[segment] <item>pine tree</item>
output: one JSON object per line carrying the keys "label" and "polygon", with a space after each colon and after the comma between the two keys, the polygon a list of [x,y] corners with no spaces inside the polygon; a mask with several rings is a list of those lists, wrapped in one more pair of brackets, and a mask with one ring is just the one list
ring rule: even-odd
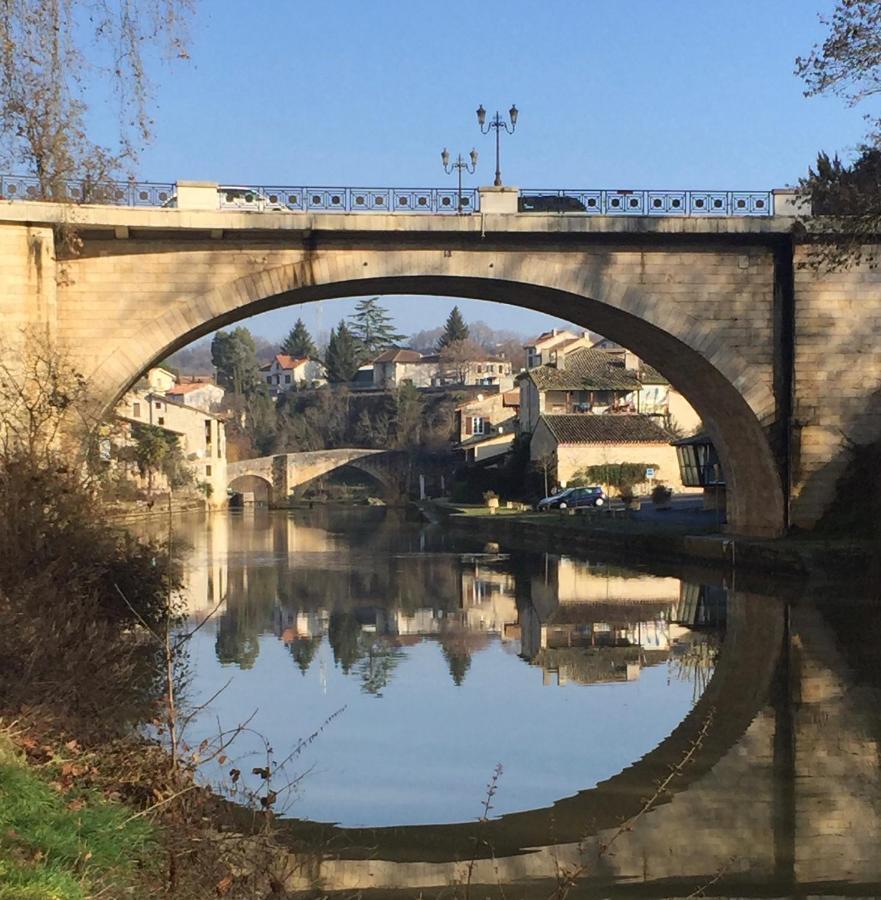
{"label": "pine tree", "polygon": [[353,380],[361,362],[362,356],[360,346],[346,325],[345,321],[341,321],[337,329],[331,331],[326,352],[325,363],[328,380],[332,382],[348,382]]}
{"label": "pine tree", "polygon": [[365,357],[370,358],[379,354],[382,350],[396,345],[404,339],[404,335],[396,333],[390,315],[386,309],[379,304],[379,297],[364,298],[356,304],[355,312],[349,319],[351,333],[362,349]]}
{"label": "pine tree", "polygon": [[317,357],[317,349],[310,334],[301,318],[298,318],[293,327],[279,347],[282,353],[298,359]]}
{"label": "pine tree", "polygon": [[469,335],[468,325],[466,325],[458,306],[454,306],[449,315],[446,321],[443,333],[438,342],[438,349],[440,350],[454,343],[467,339]]}

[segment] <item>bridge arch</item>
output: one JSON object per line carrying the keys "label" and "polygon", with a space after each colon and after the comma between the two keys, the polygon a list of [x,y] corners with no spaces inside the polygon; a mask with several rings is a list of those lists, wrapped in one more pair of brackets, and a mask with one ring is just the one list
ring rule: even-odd
{"label": "bridge arch", "polygon": [[271,505],[274,498],[274,486],[271,478],[266,473],[245,471],[237,474],[232,478],[228,480],[228,490],[239,493],[250,492],[256,493],[255,488],[265,495],[267,505]]}
{"label": "bridge arch", "polygon": [[523,251],[458,251],[343,249],[325,252],[298,251],[296,262],[268,267],[204,291],[186,290],[158,312],[149,329],[130,337],[123,352],[114,353],[98,365],[91,378],[109,402],[117,397],[150,365],[197,338],[246,317],[272,309],[305,302],[372,294],[436,295],[488,300],[538,310],[600,333],[628,347],[669,379],[697,410],[717,448],[728,480],[728,523],[735,533],[776,536],[784,530],[785,508],[781,478],[766,431],[775,421],[777,404],[765,377],[735,348],[720,339],[712,321],[688,313],[657,283],[642,285],[637,272],[627,280],[611,270],[611,253],[527,253]]}

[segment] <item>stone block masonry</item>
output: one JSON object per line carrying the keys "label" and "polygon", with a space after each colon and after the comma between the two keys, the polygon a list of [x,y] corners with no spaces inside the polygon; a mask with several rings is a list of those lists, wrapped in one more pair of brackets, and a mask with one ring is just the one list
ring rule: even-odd
{"label": "stone block masonry", "polygon": [[[18,202],[0,206],[0,260],[5,260],[0,308],[4,338],[12,340],[24,325],[39,325],[70,354],[108,407],[151,364],[198,337],[260,311],[310,300],[375,293],[472,297],[537,309],[619,341],[666,375],[700,414],[719,451],[727,477],[729,527],[737,533],[768,536],[783,532],[790,509],[792,523],[810,527],[833,500],[835,476],[847,462],[839,430],[860,441],[881,431],[881,365],[873,360],[873,336],[881,326],[877,275],[869,270],[825,277],[789,272],[796,320],[789,348],[780,321],[781,246],[790,246],[791,219],[662,218],[495,214],[467,216],[253,212],[140,208],[80,207]],[[77,257],[56,258],[51,229],[74,216],[83,244]],[[794,403],[798,439],[788,443],[790,402]]]}

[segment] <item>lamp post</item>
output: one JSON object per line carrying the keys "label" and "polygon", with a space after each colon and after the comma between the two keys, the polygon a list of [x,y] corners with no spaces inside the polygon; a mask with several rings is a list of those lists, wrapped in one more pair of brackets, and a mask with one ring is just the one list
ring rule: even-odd
{"label": "lamp post", "polygon": [[486,122],[486,111],[481,103],[476,112],[482,134],[488,134],[492,128],[496,131],[496,167],[494,185],[498,187],[502,185],[500,169],[500,132],[503,128],[508,134],[513,134],[516,128],[519,111],[517,110],[516,105],[512,105],[509,111],[510,128],[507,121],[503,119],[498,111],[489,123]]}
{"label": "lamp post", "polygon": [[462,179],[462,174],[463,170],[467,171],[469,174],[473,174],[476,170],[478,154],[475,148],[470,153],[470,165],[459,153],[456,160],[450,165],[450,155],[448,149],[444,148],[441,155],[443,167],[447,174],[452,174],[454,169],[458,171],[458,214],[463,214]]}

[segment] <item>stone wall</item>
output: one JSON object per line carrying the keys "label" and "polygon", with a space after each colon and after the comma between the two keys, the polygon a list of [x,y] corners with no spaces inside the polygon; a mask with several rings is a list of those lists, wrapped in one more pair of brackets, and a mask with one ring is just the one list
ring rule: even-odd
{"label": "stone wall", "polygon": [[881,440],[881,271],[867,261],[848,270],[818,273],[806,266],[807,252],[802,248],[795,255],[795,340],[793,520],[799,525],[811,526],[834,501],[836,481],[843,474],[850,458],[847,442],[866,443]]}
{"label": "stone wall", "polygon": [[[201,335],[259,311],[311,300],[374,292],[472,297],[539,309],[623,343],[670,379],[701,415],[726,467],[730,487],[728,517],[733,529],[750,534],[779,534],[784,521],[780,466],[767,436],[779,423],[780,407],[775,395],[775,256],[770,236],[786,225],[775,220],[617,219],[518,215],[470,217],[251,213],[90,207],[75,208],[83,244],[80,254],[57,264],[56,317],[35,285],[23,281],[31,318],[54,320],[59,341],[71,350],[101,396],[110,404],[153,362]],[[29,251],[30,222],[60,220],[69,213],[59,205],[18,203],[3,206],[0,230],[11,229],[13,256]],[[13,296],[0,299],[0,313],[21,308]]]}

